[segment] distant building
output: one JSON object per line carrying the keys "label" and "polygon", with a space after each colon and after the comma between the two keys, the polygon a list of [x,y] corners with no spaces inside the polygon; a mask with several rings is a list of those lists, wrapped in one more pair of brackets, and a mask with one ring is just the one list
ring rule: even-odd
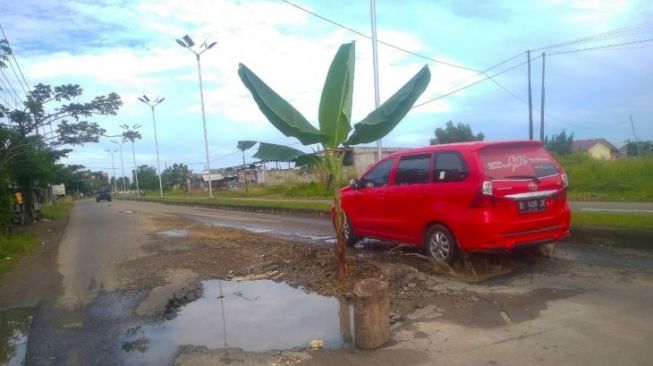
{"label": "distant building", "polygon": [[591,157],[597,159],[612,160],[616,158],[619,154],[619,150],[605,139],[599,138],[600,139],[579,140],[573,141],[571,147],[573,152],[585,152]]}
{"label": "distant building", "polygon": [[[345,170],[349,175],[359,177],[372,165],[377,161],[377,147],[350,147],[345,150],[345,155],[343,163]],[[405,150],[407,148],[401,148],[390,147],[386,148],[382,148],[382,157],[384,157],[399,151]]]}

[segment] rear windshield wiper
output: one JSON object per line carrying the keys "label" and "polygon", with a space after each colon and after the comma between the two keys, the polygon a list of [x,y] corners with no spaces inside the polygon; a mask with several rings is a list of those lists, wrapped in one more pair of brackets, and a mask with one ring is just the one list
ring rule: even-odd
{"label": "rear windshield wiper", "polygon": [[514,175],[510,176],[507,176],[504,178],[509,179],[531,179],[535,181],[535,182],[539,184],[540,183],[540,179],[537,177],[533,175]]}

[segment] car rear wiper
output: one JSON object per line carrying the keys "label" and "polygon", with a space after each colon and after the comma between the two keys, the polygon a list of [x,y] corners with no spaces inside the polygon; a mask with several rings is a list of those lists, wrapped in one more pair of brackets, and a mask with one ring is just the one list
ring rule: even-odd
{"label": "car rear wiper", "polygon": [[513,175],[511,176],[507,176],[504,178],[509,179],[530,179],[534,180],[537,184],[540,184],[540,179],[537,177],[533,175]]}

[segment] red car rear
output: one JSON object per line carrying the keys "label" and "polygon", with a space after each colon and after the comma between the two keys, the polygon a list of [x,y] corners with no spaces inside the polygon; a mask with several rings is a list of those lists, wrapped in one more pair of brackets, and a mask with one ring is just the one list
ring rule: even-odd
{"label": "red car rear", "polygon": [[567,177],[562,168],[538,141],[510,141],[506,142],[477,142],[439,145],[403,151],[389,156],[376,163],[359,179],[340,191],[342,206],[346,216],[345,235],[350,245],[363,236],[404,242],[424,247],[429,256],[451,263],[459,252],[502,250],[511,250],[519,246],[534,245],[556,242],[569,235],[570,214],[566,198]]}

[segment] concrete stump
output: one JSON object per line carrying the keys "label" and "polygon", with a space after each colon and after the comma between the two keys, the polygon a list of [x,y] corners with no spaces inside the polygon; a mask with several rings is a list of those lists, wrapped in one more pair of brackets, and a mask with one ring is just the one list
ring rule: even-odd
{"label": "concrete stump", "polygon": [[355,343],[357,347],[365,349],[375,349],[380,347],[389,341],[390,337],[389,310],[389,295],[388,284],[386,281],[374,278],[370,278],[359,281],[355,286],[353,291],[355,300]]}

